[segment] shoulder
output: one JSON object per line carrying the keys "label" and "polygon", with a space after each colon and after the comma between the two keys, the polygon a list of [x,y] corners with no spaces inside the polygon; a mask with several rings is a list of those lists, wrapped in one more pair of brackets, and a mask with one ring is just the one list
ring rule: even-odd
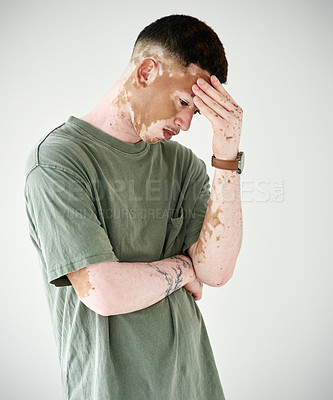
{"label": "shoulder", "polygon": [[40,139],[31,149],[25,161],[25,174],[26,178],[39,166],[71,171],[78,174],[89,164],[89,153],[83,141],[73,135],[69,126],[64,123],[53,130]]}

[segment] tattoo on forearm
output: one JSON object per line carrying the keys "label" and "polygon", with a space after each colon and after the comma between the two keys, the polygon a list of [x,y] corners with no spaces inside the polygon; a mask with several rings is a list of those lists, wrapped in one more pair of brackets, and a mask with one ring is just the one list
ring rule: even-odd
{"label": "tattoo on forearm", "polygon": [[177,265],[177,271],[175,268],[171,268],[175,271],[177,277],[173,278],[175,277],[169,275],[165,272],[156,267],[156,270],[160,273],[164,275],[167,282],[168,287],[167,285],[166,296],[167,296],[175,291],[181,287],[180,285],[183,280],[182,277],[182,271],[181,267]]}
{"label": "tattoo on forearm", "polygon": [[[167,272],[163,271],[158,267],[155,267],[156,271],[162,274],[165,278],[167,282],[167,285],[166,296],[170,295],[172,293],[177,290],[181,288],[181,283],[183,282],[182,275],[182,270],[181,266],[177,265],[176,264],[176,268],[172,267],[176,275],[176,277],[167,274]],[[154,267],[151,263],[148,263],[149,266]]]}
{"label": "tattoo on forearm", "polygon": [[174,259],[179,260],[182,264],[184,268],[192,268],[192,265],[186,260],[185,260],[182,258],[178,256],[171,256],[170,259]]}

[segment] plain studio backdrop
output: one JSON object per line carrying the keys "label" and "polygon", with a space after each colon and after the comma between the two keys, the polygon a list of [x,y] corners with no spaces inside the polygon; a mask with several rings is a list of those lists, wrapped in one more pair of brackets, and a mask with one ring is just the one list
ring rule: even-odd
{"label": "plain studio backdrop", "polygon": [[[1,172],[2,176],[1,215],[2,240],[1,331],[1,399],[61,400],[60,369],[37,254],[30,240],[24,206],[24,162],[32,146],[51,130],[66,121],[70,115],[81,117],[93,108],[112,86],[126,67],[136,37],[145,26],[163,16],[178,13],[192,15],[204,21],[216,31],[224,45],[229,63],[229,77],[225,88],[244,110],[243,129],[239,148],[246,153],[245,170],[241,176],[242,204],[244,223],[243,241],[234,276],[223,288],[204,287],[203,298],[198,303],[205,321],[227,400],[330,400],[333,395],[332,372],[332,263],[331,259],[332,189],[330,184],[332,156],[332,3],[328,1],[166,1],[123,2],[107,1],[7,1],[0,2],[1,58]],[[195,116],[191,129],[176,137],[205,161],[211,178],[214,170],[210,165],[212,132],[210,124],[203,116]]]}

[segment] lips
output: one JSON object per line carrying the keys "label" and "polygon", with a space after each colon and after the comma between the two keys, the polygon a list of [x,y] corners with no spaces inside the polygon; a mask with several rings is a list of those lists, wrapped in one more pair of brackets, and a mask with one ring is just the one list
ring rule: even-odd
{"label": "lips", "polygon": [[180,132],[176,132],[172,130],[165,128],[163,128],[163,135],[165,139],[166,140],[170,140],[172,136],[176,135]]}

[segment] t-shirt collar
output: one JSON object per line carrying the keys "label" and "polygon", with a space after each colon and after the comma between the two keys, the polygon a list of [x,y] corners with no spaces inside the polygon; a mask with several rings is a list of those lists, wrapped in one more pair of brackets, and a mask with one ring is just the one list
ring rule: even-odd
{"label": "t-shirt collar", "polygon": [[79,127],[87,133],[92,136],[108,145],[113,147],[123,152],[132,154],[136,154],[140,153],[146,149],[148,145],[147,143],[141,140],[140,142],[133,144],[124,142],[118,139],[95,127],[87,122],[73,116],[70,116],[66,123],[75,125]]}

